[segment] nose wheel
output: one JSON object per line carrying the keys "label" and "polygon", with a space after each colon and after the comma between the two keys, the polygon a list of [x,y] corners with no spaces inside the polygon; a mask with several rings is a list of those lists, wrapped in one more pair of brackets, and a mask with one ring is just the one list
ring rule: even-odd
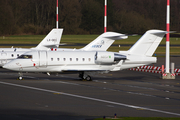
{"label": "nose wheel", "polygon": [[20,76],[20,77],[17,78],[17,80],[24,80],[24,78]]}
{"label": "nose wheel", "polygon": [[19,78],[18,76],[17,80],[24,80],[23,75],[23,73],[19,72]]}

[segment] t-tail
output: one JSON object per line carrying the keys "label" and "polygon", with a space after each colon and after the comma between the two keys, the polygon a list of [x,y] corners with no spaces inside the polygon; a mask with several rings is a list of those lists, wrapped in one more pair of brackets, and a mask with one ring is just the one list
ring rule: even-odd
{"label": "t-tail", "polygon": [[133,45],[128,51],[129,54],[139,55],[146,56],[152,56],[156,50],[162,40],[164,36],[167,32],[166,31],[158,30],[150,30],[148,31]]}
{"label": "t-tail", "polygon": [[63,29],[52,29],[48,35],[39,43],[37,47],[36,47],[32,49],[46,50],[50,48],[58,48],[60,43],[61,38],[63,31]]}
{"label": "t-tail", "polygon": [[144,65],[152,64],[157,62],[157,58],[152,56],[156,50],[162,40],[164,36],[167,32],[166,31],[158,30],[149,30],[127,51],[119,51],[120,54],[125,55],[127,59],[122,65],[121,69],[124,69],[136,67]]}
{"label": "t-tail", "polygon": [[125,39],[129,37],[124,34],[117,33],[113,32],[107,32],[102,34],[93,41],[81,49],[81,50],[86,51],[105,51],[112,45],[115,40]]}

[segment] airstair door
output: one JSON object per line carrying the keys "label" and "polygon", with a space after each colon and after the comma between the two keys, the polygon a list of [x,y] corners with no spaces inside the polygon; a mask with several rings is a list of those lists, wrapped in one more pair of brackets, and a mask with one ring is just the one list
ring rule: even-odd
{"label": "airstair door", "polygon": [[47,67],[47,52],[45,51],[39,51],[39,66],[42,67]]}

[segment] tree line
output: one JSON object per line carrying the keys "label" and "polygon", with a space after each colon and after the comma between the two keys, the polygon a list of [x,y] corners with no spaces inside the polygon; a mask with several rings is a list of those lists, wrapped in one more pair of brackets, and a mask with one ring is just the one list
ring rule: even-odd
{"label": "tree line", "polygon": [[[47,34],[51,29],[56,27],[56,0],[0,0],[0,35],[28,34]],[[166,0],[108,0],[107,14],[108,18],[107,31],[113,31],[123,33],[136,33],[141,34],[150,29],[159,29],[166,30]],[[99,34],[103,33],[104,29],[104,0],[59,0],[59,11],[59,27],[64,29],[64,34]],[[171,15],[170,19],[171,23],[170,28],[175,31],[180,31],[180,0],[171,0]]]}

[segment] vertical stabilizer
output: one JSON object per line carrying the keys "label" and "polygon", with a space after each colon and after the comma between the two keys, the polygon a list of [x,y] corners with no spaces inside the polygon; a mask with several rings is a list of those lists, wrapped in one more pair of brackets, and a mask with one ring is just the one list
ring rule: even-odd
{"label": "vertical stabilizer", "polygon": [[150,30],[148,31],[133,45],[128,51],[129,54],[132,54],[146,56],[152,56],[160,43],[162,40],[164,36],[167,32],[166,31],[158,30]]}
{"label": "vertical stabilizer", "polygon": [[115,40],[125,39],[129,37],[123,34],[112,32],[107,32],[102,34],[93,41],[87,45],[83,48],[80,50],[89,51],[105,51],[112,45]]}
{"label": "vertical stabilizer", "polygon": [[52,29],[48,35],[41,41],[35,49],[43,50],[47,50],[49,48],[53,48],[51,47],[55,48],[58,48],[60,43],[61,38],[63,30],[64,29]]}

